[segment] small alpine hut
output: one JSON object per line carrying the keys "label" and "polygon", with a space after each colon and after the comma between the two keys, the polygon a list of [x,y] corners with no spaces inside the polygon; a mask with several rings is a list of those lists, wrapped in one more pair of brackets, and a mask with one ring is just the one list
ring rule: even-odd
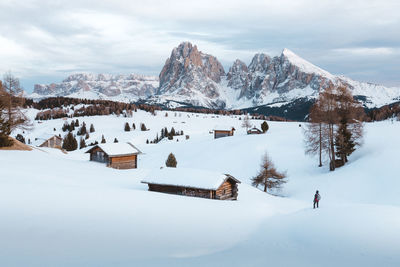
{"label": "small alpine hut", "polygon": [[37,147],[42,147],[57,148],[61,149],[63,140],[60,136],[52,134],[44,134],[34,139],[34,145],[39,146]]}
{"label": "small alpine hut", "polygon": [[259,129],[255,127],[252,128],[247,131],[247,134],[263,134],[263,132]]}
{"label": "small alpine hut", "polygon": [[166,193],[187,196],[221,200],[237,200],[238,194],[238,188],[237,184],[241,183],[240,181],[228,174],[215,173],[207,171],[182,168],[170,168],[166,167],[152,172],[141,182],[147,184],[150,192],[151,191]]}
{"label": "small alpine hut", "polygon": [[85,153],[90,153],[90,161],[98,161],[96,162],[106,163],[107,167],[118,169],[130,169],[137,168],[137,156],[142,153],[140,150],[130,143],[109,143],[107,144],[98,144],[90,149]]}
{"label": "small alpine hut", "polygon": [[233,136],[234,134],[235,128],[231,126],[230,127],[224,126],[216,126],[213,131],[214,131],[214,139],[220,138],[222,137]]}

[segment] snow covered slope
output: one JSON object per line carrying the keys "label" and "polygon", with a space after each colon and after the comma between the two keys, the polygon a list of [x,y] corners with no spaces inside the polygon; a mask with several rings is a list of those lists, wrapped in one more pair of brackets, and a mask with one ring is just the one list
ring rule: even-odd
{"label": "snow covered slope", "polygon": [[[333,172],[317,167],[317,159],[304,156],[302,129],[298,123],[270,122],[269,133],[262,135],[246,135],[238,117],[183,113],[160,112],[155,116],[138,110],[131,118],[111,116],[79,117],[79,123],[94,124],[96,131],[90,134],[89,141],[100,140],[102,133],[110,143],[116,136],[120,142],[131,141],[144,153],[138,157],[138,170],[118,170],[107,168],[102,164],[89,161],[84,149],[63,155],[59,150],[44,149],[27,152],[0,150],[0,214],[0,266],[232,266],[400,266],[400,197],[398,193],[400,167],[398,161],[400,122],[367,123],[364,146],[354,153],[346,166]],[[139,182],[150,172],[164,165],[167,155],[172,152],[176,155],[179,168],[189,168],[229,174],[240,180],[238,201],[219,201],[148,192],[146,185]],[[267,151],[279,170],[287,171],[288,181],[281,193],[284,197],[273,197],[250,185],[250,180],[258,171],[262,155]],[[63,119],[35,123],[34,131],[26,134],[26,138],[33,138],[47,132],[61,133]],[[147,139],[151,140],[165,126],[184,131],[190,138],[175,137],[173,141],[164,140],[157,144],[146,144]],[[214,140],[209,132],[216,124],[231,125],[237,129],[234,136]],[[124,132],[124,122],[145,123],[149,131]],[[319,210],[312,210],[312,198],[316,189],[320,190],[322,198]],[[262,122],[252,120],[257,127]],[[30,110],[30,116],[34,116],[36,111]]]}

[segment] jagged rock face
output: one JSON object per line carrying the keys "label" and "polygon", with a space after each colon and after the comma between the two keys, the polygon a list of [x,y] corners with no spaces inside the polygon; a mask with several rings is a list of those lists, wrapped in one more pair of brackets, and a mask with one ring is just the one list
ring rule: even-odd
{"label": "jagged rock face", "polygon": [[295,89],[303,89],[309,87],[317,93],[320,89],[324,89],[333,82],[326,77],[317,73],[307,71],[296,65],[293,61],[297,57],[288,50],[284,50],[284,52],[279,56],[272,58],[264,54],[256,54],[247,68],[244,68],[244,63],[235,62],[227,75],[228,85],[236,90],[240,90],[239,98],[245,98],[253,101],[254,106],[264,103],[266,98],[272,94],[277,95],[276,101],[286,101],[285,97],[279,98],[279,96],[283,95]]}
{"label": "jagged rock face", "polygon": [[227,74],[228,86],[236,90],[240,90],[240,93],[239,98],[243,97],[246,92],[246,90],[249,86],[249,80],[250,80],[248,67],[247,67],[245,63],[237,59],[233,64],[228,73]]}
{"label": "jagged rock face", "polygon": [[197,104],[195,99],[191,99],[199,93],[204,96],[210,99],[211,101],[219,97],[218,84],[221,80],[221,77],[225,75],[223,67],[219,61],[213,56],[198,51],[197,47],[185,41],[172,51],[171,55],[167,60],[159,76],[160,85],[156,95],[177,95],[193,101],[190,103]]}
{"label": "jagged rock face", "polygon": [[43,96],[68,96],[72,94],[83,94],[86,92],[90,92],[94,94],[103,95],[107,97],[116,97],[121,96],[133,98],[146,98],[155,94],[155,92],[158,87],[158,78],[153,76],[147,76],[131,74],[132,75],[126,75],[90,74],[80,73],[78,74],[74,74],[69,76],[60,83],[56,84],[54,83],[47,85],[37,84],[34,88],[34,93]]}

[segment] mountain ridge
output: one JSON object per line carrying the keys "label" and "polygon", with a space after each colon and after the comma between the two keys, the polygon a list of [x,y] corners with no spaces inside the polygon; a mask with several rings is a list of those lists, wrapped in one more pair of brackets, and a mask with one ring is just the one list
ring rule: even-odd
{"label": "mountain ridge", "polygon": [[382,106],[400,100],[400,88],[383,86],[370,83],[358,82],[344,76],[334,75],[302,58],[287,48],[283,49],[280,55],[272,57],[264,53],[256,53],[248,65],[239,59],[235,60],[227,73],[216,57],[198,50],[197,46],[187,42],[183,42],[175,47],[166,61],[158,77],[134,74],[122,75],[79,73],[70,75],[60,83],[54,83],[47,85],[39,84],[35,85],[34,91],[30,96],[34,98],[57,96],[98,99],[104,99],[128,102],[134,102],[139,100],[162,104],[174,102],[179,103],[186,103],[196,106],[225,109],[250,108],[265,105],[273,105],[286,104],[301,98],[315,99],[320,91],[332,85],[343,85],[349,87],[353,94],[363,101],[364,106],[370,108]]}

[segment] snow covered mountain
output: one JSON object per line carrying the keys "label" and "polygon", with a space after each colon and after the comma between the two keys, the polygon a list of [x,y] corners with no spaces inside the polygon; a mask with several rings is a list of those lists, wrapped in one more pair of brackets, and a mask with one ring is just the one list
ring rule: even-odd
{"label": "snow covered mountain", "polygon": [[146,98],[154,94],[158,86],[158,78],[154,76],[136,75],[137,74],[123,75],[97,74],[80,73],[71,75],[60,83],[53,83],[48,85],[36,84],[31,98],[42,98],[54,96],[61,96],[78,98],[99,99],[105,99],[128,102],[137,100],[140,98]]}
{"label": "snow covered mountain", "polygon": [[264,106],[279,106],[301,99],[309,99],[316,98],[319,92],[331,85],[346,85],[352,90],[353,94],[369,108],[382,106],[400,100],[400,88],[390,88],[380,85],[355,81],[343,76],[336,76],[322,69],[303,59],[288,49],[284,49],[280,55],[272,58],[265,54],[260,53],[255,55],[248,66],[239,59],[235,60],[227,74],[216,57],[199,51],[196,46],[188,42],[184,42],[174,49],[161,71],[158,79],[151,76],[131,75],[77,74],[69,77],[59,84],[41,85],[36,85],[32,97],[37,98],[52,96],[66,96],[70,97],[111,99],[121,101],[135,101],[141,99],[151,103],[167,104],[167,105],[184,103],[196,106],[231,109]]}

